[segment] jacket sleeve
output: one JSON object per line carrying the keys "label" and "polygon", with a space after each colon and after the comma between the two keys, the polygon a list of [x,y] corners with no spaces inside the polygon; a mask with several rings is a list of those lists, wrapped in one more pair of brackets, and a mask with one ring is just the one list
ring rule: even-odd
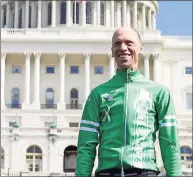
{"label": "jacket sleeve", "polygon": [[183,176],[182,173],[181,162],[180,151],[178,135],[178,125],[177,123],[175,109],[173,101],[171,96],[169,92],[166,88],[162,88],[157,95],[156,100],[156,108],[159,124],[159,142],[163,161],[164,167],[166,171],[166,175],[169,176]]}
{"label": "jacket sleeve", "polygon": [[97,98],[94,93],[95,92],[91,92],[86,102],[83,113],[82,118],[80,123],[80,127],[78,139],[77,157],[76,162],[76,170],[75,174],[76,176],[87,177],[92,175],[92,172],[94,164],[96,153],[96,147],[98,144],[98,134],[100,122],[99,119],[99,102]]}

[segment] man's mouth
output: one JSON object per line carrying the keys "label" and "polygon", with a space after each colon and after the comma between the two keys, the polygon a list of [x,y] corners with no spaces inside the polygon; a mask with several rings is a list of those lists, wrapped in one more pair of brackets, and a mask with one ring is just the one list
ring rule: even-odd
{"label": "man's mouth", "polygon": [[120,54],[119,56],[120,58],[124,58],[131,55],[132,54]]}

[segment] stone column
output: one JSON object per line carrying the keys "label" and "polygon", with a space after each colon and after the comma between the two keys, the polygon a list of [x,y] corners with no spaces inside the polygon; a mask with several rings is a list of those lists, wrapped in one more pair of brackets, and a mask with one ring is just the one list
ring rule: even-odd
{"label": "stone column", "polygon": [[146,28],[146,10],[145,12],[146,8],[145,4],[143,4],[142,9],[142,30],[144,30],[145,32]]}
{"label": "stone column", "polygon": [[128,2],[126,14],[126,23],[127,27],[131,27],[130,20],[131,22],[131,11],[129,2]]}
{"label": "stone column", "polygon": [[123,26],[126,27],[126,15],[127,5],[127,1],[125,0],[121,1],[123,2]]}
{"label": "stone column", "polygon": [[65,65],[66,53],[59,53],[60,65],[60,100],[58,104],[57,109],[66,109],[65,100]]}
{"label": "stone column", "polygon": [[1,53],[1,109],[5,109],[5,62],[7,54],[8,53]]}
{"label": "stone column", "polygon": [[31,28],[35,28],[36,26],[36,3],[37,2],[33,1],[31,3]]}
{"label": "stone column", "polygon": [[[25,28],[29,28],[29,1],[27,1],[29,0],[25,1]],[[30,18],[31,18],[31,17],[30,16]]]}
{"label": "stone column", "polygon": [[52,10],[51,14],[52,12],[51,26],[53,28],[57,27],[56,26],[56,1],[54,0],[52,2]]}
{"label": "stone column", "polygon": [[4,9],[5,8],[1,7],[1,28],[4,28]]}
{"label": "stone column", "polygon": [[159,56],[161,55],[157,54],[155,54],[153,55],[154,65],[154,80],[155,82],[159,82],[160,66],[159,68]]}
{"label": "stone column", "polygon": [[117,16],[116,20],[117,18],[116,22],[117,28],[121,27],[121,9],[120,2],[119,1],[115,2],[117,3],[116,16]]}
{"label": "stone column", "polygon": [[24,53],[25,57],[25,83],[24,81],[25,85],[25,93],[24,102],[22,108],[23,109],[28,109],[30,104],[30,63],[31,53]]}
{"label": "stone column", "polygon": [[10,26],[10,1],[7,2],[6,16],[6,28],[9,28]]}
{"label": "stone column", "polygon": [[41,28],[41,21],[42,9],[42,5],[41,0],[39,0],[38,3],[38,17],[37,28]]}
{"label": "stone column", "polygon": [[110,18],[111,14],[110,3],[110,1],[106,1],[105,3],[106,5],[106,9],[105,14],[106,12],[105,17],[106,21],[105,19],[106,22],[105,23],[106,27],[110,27],[111,25],[111,18],[110,20],[111,16]]}
{"label": "stone column", "polygon": [[154,16],[152,17],[153,23],[153,30],[156,30],[156,15],[154,11],[152,15]]}
{"label": "stone column", "polygon": [[97,26],[97,1],[93,1],[94,8],[92,14],[93,12],[93,15],[92,22],[95,27]]}
{"label": "stone column", "polygon": [[151,54],[145,54],[144,57],[144,73],[145,77],[149,79],[150,77],[150,72],[149,65],[149,61]]}
{"label": "stone column", "polygon": [[149,7],[148,16],[148,29],[151,30],[152,29],[151,26],[152,28],[151,15],[151,9]]}
{"label": "stone column", "polygon": [[114,57],[112,57],[112,54],[108,54],[109,62],[109,78],[111,79],[115,74],[115,66]]}
{"label": "stone column", "polygon": [[84,54],[85,60],[85,92],[84,97],[84,101],[85,103],[87,99],[90,92],[90,60],[91,54],[90,53],[86,53]]}
{"label": "stone column", "polygon": [[81,16],[82,20],[81,21],[81,25],[84,27],[86,23],[86,3],[87,2],[83,1],[79,4],[82,6],[81,11]]}
{"label": "stone column", "polygon": [[40,61],[41,53],[34,53],[35,58],[35,62],[34,75],[34,97],[33,104],[34,104],[33,108],[38,109],[40,109]]}
{"label": "stone column", "polygon": [[111,15],[110,19],[111,21],[111,28],[114,28],[115,27],[114,24],[115,26],[114,21],[114,1],[110,1],[110,5],[111,11],[110,9]]}
{"label": "stone column", "polygon": [[71,8],[72,4],[71,6],[71,1],[66,1],[66,25],[69,26],[72,24],[72,12]]}
{"label": "stone column", "polygon": [[137,29],[137,1],[134,1],[133,4],[133,28],[136,29]]}
{"label": "stone column", "polygon": [[19,23],[18,18],[19,14],[18,7],[18,1],[15,1],[15,9],[14,22],[14,28],[18,28],[18,21]]}
{"label": "stone column", "polygon": [[97,20],[97,26],[100,26],[100,4],[101,2],[100,1],[96,1],[96,5],[97,11],[96,16],[97,14],[96,22]]}

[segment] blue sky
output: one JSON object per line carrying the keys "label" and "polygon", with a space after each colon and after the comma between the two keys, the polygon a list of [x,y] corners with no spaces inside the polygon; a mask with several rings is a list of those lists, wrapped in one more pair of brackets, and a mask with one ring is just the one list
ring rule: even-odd
{"label": "blue sky", "polygon": [[157,29],[161,30],[162,35],[169,35],[188,36],[192,36],[192,2],[190,1],[158,1],[159,5],[159,8],[157,18]]}

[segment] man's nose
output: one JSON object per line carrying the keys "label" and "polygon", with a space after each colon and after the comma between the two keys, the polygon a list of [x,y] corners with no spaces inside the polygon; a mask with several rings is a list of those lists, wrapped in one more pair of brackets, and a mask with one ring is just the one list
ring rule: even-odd
{"label": "man's nose", "polygon": [[127,50],[127,47],[125,43],[123,42],[122,41],[120,48],[122,50]]}

